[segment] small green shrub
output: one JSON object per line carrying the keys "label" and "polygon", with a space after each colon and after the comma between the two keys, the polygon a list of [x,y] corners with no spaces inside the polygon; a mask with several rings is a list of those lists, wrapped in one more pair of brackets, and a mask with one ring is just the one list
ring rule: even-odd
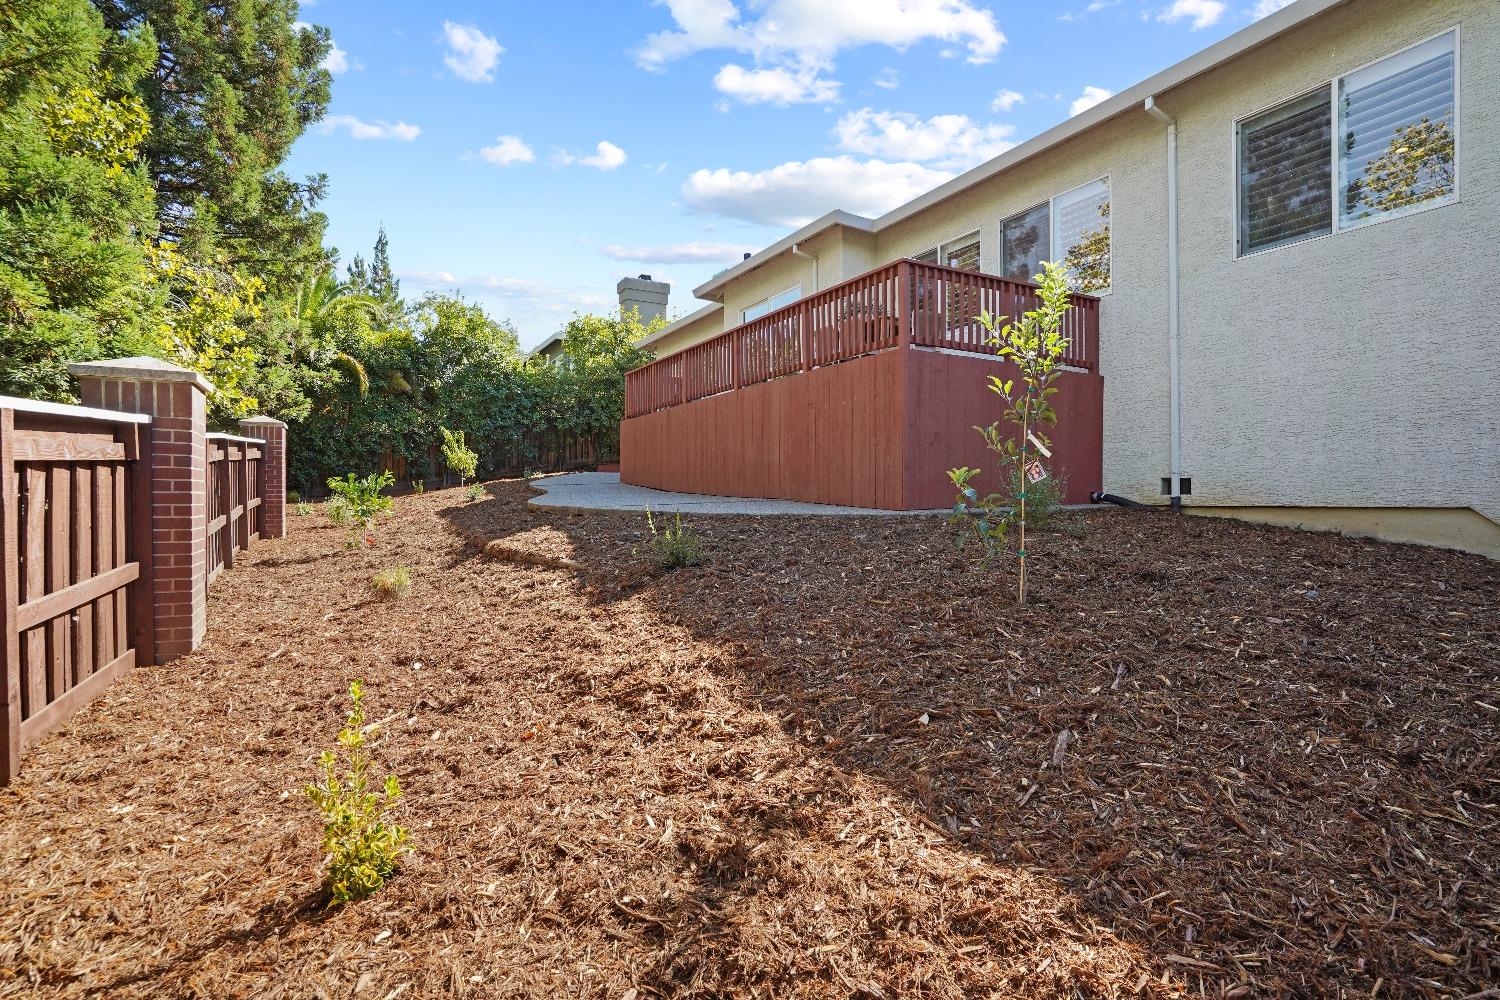
{"label": "small green shrub", "polygon": [[476,501],[484,499],[487,495],[483,487],[478,483],[474,483],[469,486],[466,492],[467,498],[471,501]]}
{"label": "small green shrub", "polygon": [[439,427],[444,440],[440,451],[447,467],[460,477],[460,485],[476,474],[478,454],[466,446],[463,431],[454,432],[444,427]]}
{"label": "small green shrub", "polygon": [[[1027,501],[1024,522],[1028,530],[1043,531],[1053,530],[1056,515],[1061,509],[1066,493],[1066,480],[1050,475],[1044,479],[1026,486]],[[1013,507],[1019,508],[1019,493],[1022,489],[1019,472],[1012,469],[1006,502]]]}
{"label": "small green shrub", "polygon": [[404,596],[411,589],[412,579],[410,568],[403,566],[397,566],[378,572],[372,577],[371,584],[372,589],[379,598],[386,600],[394,600]]}
{"label": "small green shrub", "polygon": [[638,554],[643,547],[646,555],[661,568],[669,570],[698,565],[705,560],[701,541],[695,530],[683,522],[681,514],[677,512],[673,521],[659,530],[648,508],[646,515],[651,536],[643,546],[638,546],[634,551]]}
{"label": "small green shrub", "polygon": [[363,681],[355,679],[349,687],[353,706],[336,740],[348,759],[346,773],[339,775],[340,754],[327,750],[319,757],[323,775],[322,783],[308,783],[304,792],[323,814],[324,826],[322,849],[327,857],[325,881],[330,907],[366,898],[379,890],[398,869],[401,855],[409,851],[407,830],[387,821],[387,813],[400,799],[400,789],[395,775],[388,776],[379,791],[370,791],[366,774],[370,761],[363,705]]}
{"label": "small green shrub", "polygon": [[306,502],[297,502],[294,509],[297,516],[310,516],[313,510],[312,505]]}
{"label": "small green shrub", "polygon": [[377,516],[390,510],[394,502],[382,491],[394,484],[394,475],[388,470],[359,479],[351,472],[342,479],[330,478],[327,482],[334,495],[327,505],[328,516],[337,524],[352,524],[368,533],[373,531]]}
{"label": "small green shrub", "polygon": [[354,515],[350,504],[344,497],[336,495],[330,498],[324,505],[325,514],[333,525],[341,527],[349,525],[353,520]]}
{"label": "small green shrub", "polygon": [[300,492],[296,490],[288,490],[286,493],[286,502],[296,505],[301,502]]}
{"label": "small green shrub", "polygon": [[412,489],[415,494],[423,494],[425,491],[425,480],[417,479],[412,481]]}

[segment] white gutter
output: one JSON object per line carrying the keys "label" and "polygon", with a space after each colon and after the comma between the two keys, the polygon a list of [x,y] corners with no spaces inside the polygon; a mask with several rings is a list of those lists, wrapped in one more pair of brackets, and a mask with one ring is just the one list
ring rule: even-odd
{"label": "white gutter", "polygon": [[1170,403],[1170,499],[1173,510],[1180,510],[1182,505],[1181,482],[1181,428],[1179,326],[1179,239],[1177,121],[1157,105],[1154,96],[1147,96],[1143,106],[1144,110],[1166,126],[1168,216],[1167,220],[1169,333]]}
{"label": "white gutter", "polygon": [[812,260],[814,264],[814,285],[813,292],[815,293],[821,290],[820,277],[820,258],[816,255],[807,252],[801,249],[799,244],[794,243],[790,250],[791,255],[807,258]]}

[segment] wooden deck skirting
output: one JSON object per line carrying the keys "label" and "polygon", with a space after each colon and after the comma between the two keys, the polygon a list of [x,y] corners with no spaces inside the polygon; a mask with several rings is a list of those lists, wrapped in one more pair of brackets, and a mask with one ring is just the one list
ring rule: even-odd
{"label": "wooden deck skirting", "polygon": [[[987,376],[1015,368],[996,358],[977,316],[982,312],[1013,317],[1038,305],[1036,285],[907,260],[882,267],[627,374],[626,417],[621,426],[621,476],[626,483],[683,492],[787,499],[899,510],[947,507],[954,501],[945,470],[962,464],[992,470],[994,462],[974,428],[1000,419],[1000,402],[987,387]],[[1063,360],[1071,370],[1059,383],[1054,459],[1046,467],[1067,482],[1066,502],[1082,503],[1101,485],[1103,384],[1098,368],[1098,298],[1076,294],[1064,328],[1071,341]],[[979,489],[999,488],[995,473],[987,470]]]}
{"label": "wooden deck skirting", "polygon": [[[202,410],[197,411],[197,447],[167,455],[155,452],[195,436],[173,424],[183,420],[181,379],[176,397],[140,385],[125,395],[134,403],[147,396],[164,401],[161,413],[129,413],[0,397],[0,786],[17,775],[22,754],[138,663],[162,660],[159,638],[177,625],[186,598],[180,577],[168,575],[165,568],[202,565],[202,584],[233,563],[234,555],[267,533],[267,508],[284,508],[284,468],[264,460],[270,450],[284,461],[284,426],[274,421],[247,421],[268,434],[267,438],[201,433]],[[196,470],[176,479],[193,487],[185,493],[164,479],[181,470]],[[184,497],[203,497],[204,504],[183,506]],[[196,520],[211,527],[202,534],[192,527]]]}

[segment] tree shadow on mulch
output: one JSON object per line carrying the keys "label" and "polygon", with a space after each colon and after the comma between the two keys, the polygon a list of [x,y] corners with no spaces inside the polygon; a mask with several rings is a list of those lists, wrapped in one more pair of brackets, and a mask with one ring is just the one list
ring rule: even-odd
{"label": "tree shadow on mulch", "polygon": [[[1492,901],[1500,892],[1500,809],[1491,780],[1497,761],[1500,566],[1478,556],[1211,519],[1118,512],[1065,517],[1072,533],[1044,534],[1032,548],[1032,605],[1015,607],[1013,560],[984,565],[954,548],[952,531],[937,518],[694,518],[710,558],[704,566],[663,575],[631,555],[646,531],[639,515],[570,515],[524,509],[524,487],[499,485],[489,499],[440,512],[466,544],[457,559],[477,558],[481,542],[543,532],[567,539],[556,555],[584,564],[570,574],[577,598],[603,608],[635,601],[668,632],[722,651],[714,665],[827,771],[876,780],[899,802],[919,808],[937,841],[1009,870],[1054,878],[1098,922],[1140,949],[1154,969],[1215,995],[1324,994],[1337,990],[1468,993],[1492,982],[1500,963]],[[730,862],[702,858],[703,908],[717,913]],[[659,982],[681,981],[681,971],[665,967]]]}

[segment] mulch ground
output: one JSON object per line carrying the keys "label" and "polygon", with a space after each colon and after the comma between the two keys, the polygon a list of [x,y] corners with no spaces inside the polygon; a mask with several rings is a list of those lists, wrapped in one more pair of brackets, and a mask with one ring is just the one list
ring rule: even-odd
{"label": "mulch ground", "polygon": [[[20,780],[0,796],[0,996],[216,997],[732,997],[1493,996],[1500,969],[1500,566],[1480,557],[1216,520],[1119,511],[1073,515],[1033,544],[1033,605],[1013,606],[1014,563],[978,566],[940,519],[701,518],[707,564],[662,574],[631,553],[645,533],[642,518],[531,513],[524,484],[506,481],[472,504],[457,489],[400,499],[372,552],[345,549],[343,530],[299,516],[288,539],[262,543],[213,586],[207,644],[170,667],[137,669],[27,757]],[[366,678],[377,770],[399,775],[415,852],[376,898],[330,912],[320,904],[317,816],[300,792],[341,723],[350,678]],[[396,563],[413,568],[413,592],[395,603],[371,598],[369,576]],[[494,538],[514,551],[577,561],[563,569],[483,556],[478,545]]]}

